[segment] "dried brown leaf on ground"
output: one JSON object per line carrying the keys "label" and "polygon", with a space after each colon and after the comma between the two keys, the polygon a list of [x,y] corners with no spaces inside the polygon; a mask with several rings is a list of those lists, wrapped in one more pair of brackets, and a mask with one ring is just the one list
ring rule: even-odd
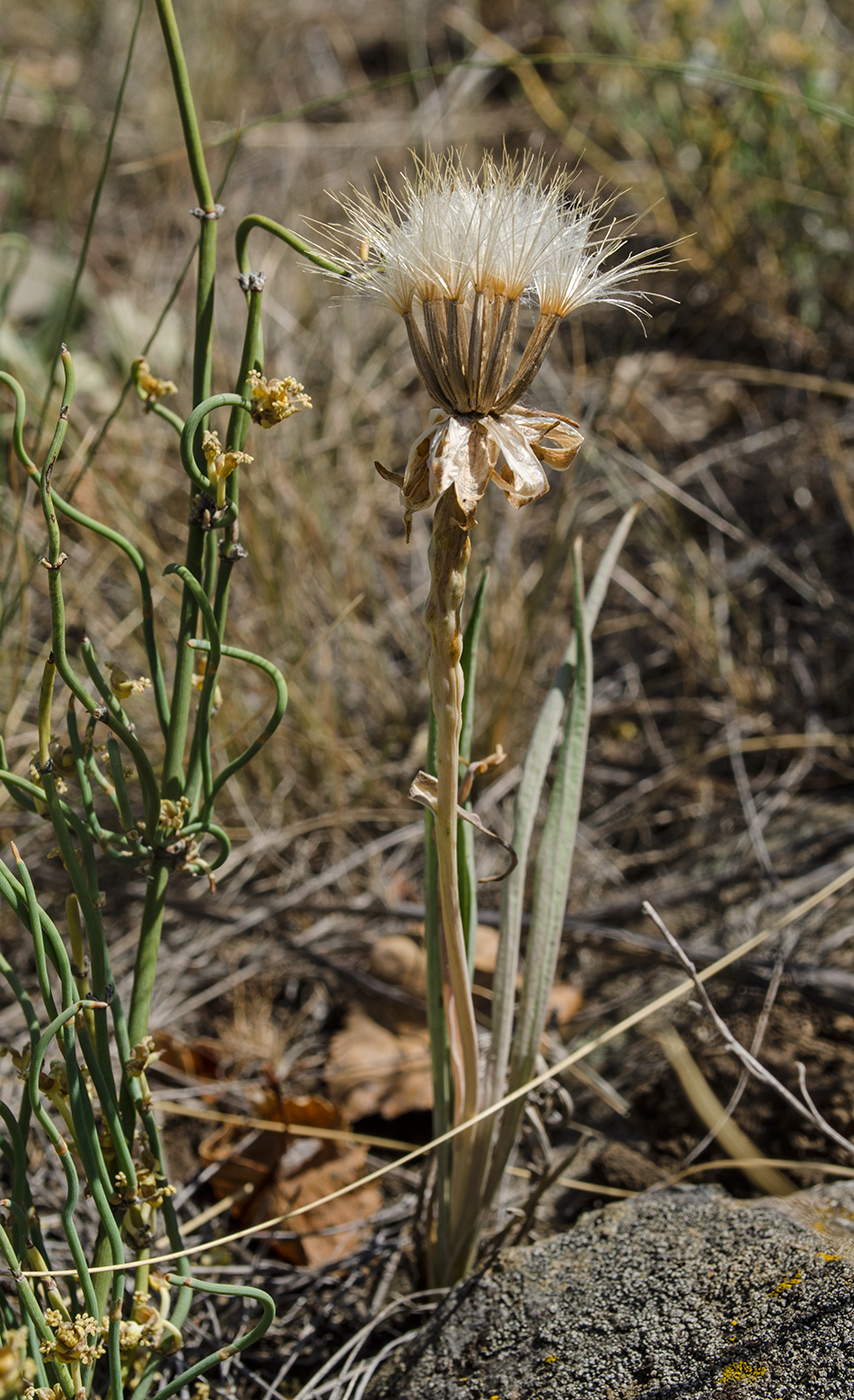
{"label": "dried brown leaf on ground", "polygon": [[354,1009],[348,1013],[344,1028],[332,1038],[326,1073],[327,1088],[333,1101],[353,1122],[378,1112],[387,1120],[407,1112],[429,1110],[432,1106],[432,1089],[428,1033],[425,1025],[402,1024],[398,1030],[381,1026],[362,1010]]}
{"label": "dried brown leaf on ground", "polygon": [[216,1039],[200,1036],[188,1041],[159,1029],[153,1036],[158,1064],[178,1071],[180,1076],[189,1079],[216,1080],[221,1078],[222,1045]]}
{"label": "dried brown leaf on ground", "polygon": [[[272,1241],[273,1251],[292,1264],[314,1266],[331,1263],[344,1257],[356,1248],[362,1237],[362,1227],[382,1206],[382,1192],[377,1184],[368,1184],[342,1197],[287,1220],[282,1227],[299,1235],[298,1239]],[[343,1150],[331,1160],[309,1167],[293,1179],[277,1178],[268,1190],[258,1195],[245,1215],[246,1224],[295,1210],[351,1184],[364,1173],[367,1147],[359,1144]]]}
{"label": "dried brown leaf on ground", "polygon": [[370,953],[370,969],[373,975],[388,983],[401,987],[416,996],[424,996],[426,992],[426,956],[423,944],[405,935],[391,935],[379,939],[372,945]]}
{"label": "dried brown leaf on ground", "polygon": [[[270,1130],[245,1130],[234,1124],[223,1125],[201,1143],[198,1153],[207,1166],[218,1164],[210,1184],[218,1198],[250,1192],[248,1201],[233,1208],[240,1226],[249,1226],[305,1206],[356,1180],[363,1170],[368,1148],[359,1144],[287,1133],[287,1127],[347,1130],[347,1122],[331,1103],[317,1096],[289,1100],[271,1086],[252,1105],[252,1117],[270,1120]],[[297,1265],[321,1265],[345,1256],[359,1243],[361,1223],[379,1209],[382,1199],[379,1188],[371,1185],[314,1210],[308,1210],[283,1224],[284,1230],[300,1238],[271,1240],[271,1248],[283,1258]],[[337,1226],[330,1235],[316,1233]]]}

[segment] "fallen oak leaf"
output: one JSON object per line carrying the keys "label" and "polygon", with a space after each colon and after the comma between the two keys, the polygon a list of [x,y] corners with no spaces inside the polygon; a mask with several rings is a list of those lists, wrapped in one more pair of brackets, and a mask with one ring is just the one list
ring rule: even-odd
{"label": "fallen oak leaf", "polygon": [[[382,1195],[377,1183],[370,1183],[364,1187],[315,1208],[306,1210],[284,1223],[284,1230],[299,1237],[295,1239],[270,1239],[270,1247],[275,1253],[292,1264],[315,1267],[338,1261],[358,1247],[364,1222],[382,1207]],[[356,1181],[363,1172],[368,1148],[362,1145],[354,1145],[341,1155],[307,1168],[292,1178],[278,1177],[265,1189],[257,1194],[241,1215],[246,1225],[302,1208]]]}

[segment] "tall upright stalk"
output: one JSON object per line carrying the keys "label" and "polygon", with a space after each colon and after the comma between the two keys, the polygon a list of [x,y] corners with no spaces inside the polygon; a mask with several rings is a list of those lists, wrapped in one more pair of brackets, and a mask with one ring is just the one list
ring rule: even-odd
{"label": "tall upright stalk", "polygon": [[432,641],[428,669],[436,733],[437,788],[433,813],[438,866],[438,886],[441,917],[440,942],[442,961],[446,968],[445,1005],[455,1092],[454,1123],[463,1122],[477,1112],[478,1065],[477,1038],[459,896],[457,865],[457,843],[460,740],[464,679],[460,663],[462,644],[461,612],[465,594],[467,568],[471,550],[465,517],[452,490],[441,496],[435,513],[430,554],[431,583],[424,620]]}
{"label": "tall upright stalk", "polygon": [[[484,158],[479,170],[471,171],[457,152],[419,162],[400,193],[381,183],[378,202],[359,192],[341,199],[358,252],[344,265],[354,283],[372,291],[403,319],[419,376],[434,406],[427,426],[411,445],[404,472],[377,469],[400,488],[408,539],[413,513],[435,506],[430,560],[431,584],[425,618],[431,639],[429,675],[436,734],[436,777],[419,773],[410,793],[430,808],[437,862],[428,861],[428,916],[428,991],[436,1129],[448,1120],[445,1042],[451,1061],[454,1124],[460,1126],[503,1097],[507,1073],[517,1086],[537,1054],[560,937],[582,786],[590,705],[589,629],[583,603],[580,545],[575,558],[576,688],[544,834],[519,1015],[514,1012],[524,870],[514,884],[513,916],[503,925],[495,991],[495,1020],[484,1085],[479,1084],[478,1050],[461,897],[465,890],[470,945],[475,881],[472,843],[457,860],[458,791],[464,678],[460,621],[471,532],[479,503],[492,481],[516,509],[531,504],[550,489],[545,468],[568,469],[583,441],[577,424],[563,415],[522,404],[563,318],[591,302],[606,301],[642,314],[646,294],[629,285],[638,273],[662,267],[655,254],[616,258],[624,244],[602,208],[573,192],[568,171],[550,171],[533,157]],[[467,1271],[520,1124],[518,1110],[506,1113],[499,1128],[485,1122],[459,1134],[439,1157],[428,1217],[426,1270],[431,1284],[450,1284]],[[515,371],[511,370],[522,299],[537,300],[539,312]],[[537,766],[544,780],[555,738],[551,731],[547,743],[538,743]],[[437,1024],[436,961],[443,981],[445,1025]],[[441,913],[438,960],[433,955],[435,902]],[[521,831],[523,866],[531,830]]]}

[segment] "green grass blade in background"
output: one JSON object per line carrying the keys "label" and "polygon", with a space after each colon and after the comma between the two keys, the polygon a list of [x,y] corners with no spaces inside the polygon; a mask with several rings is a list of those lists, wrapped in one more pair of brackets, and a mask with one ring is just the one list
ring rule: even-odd
{"label": "green grass blade in background", "polygon": [[47,379],[47,386],[40,412],[36,448],[45,424],[62,346],[72,321],[81,279],[88,259],[91,241],[112,155],[112,150],[122,108],[138,32],[144,8],[144,0],[138,0],[135,16],[131,30],[122,76],[114,105],[110,128],[104,147],[103,157],[95,190],[93,196],[86,228],[66,304],[57,346],[52,359]]}

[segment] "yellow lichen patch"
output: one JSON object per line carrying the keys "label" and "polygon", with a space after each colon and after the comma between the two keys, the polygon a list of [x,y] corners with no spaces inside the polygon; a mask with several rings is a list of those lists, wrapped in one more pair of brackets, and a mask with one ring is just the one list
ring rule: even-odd
{"label": "yellow lichen patch", "polygon": [[770,1296],[778,1296],[787,1290],[802,1282],[802,1272],[799,1270],[796,1275],[783,1280],[770,1291]]}
{"label": "yellow lichen patch", "polygon": [[720,1388],[733,1380],[748,1384],[761,1379],[767,1375],[767,1369],[764,1365],[756,1366],[747,1361],[741,1360],[729,1364],[723,1369],[716,1383]]}
{"label": "yellow lichen patch", "polygon": [[828,1262],[840,1261],[842,1256],[838,1254],[835,1254],[819,1252],[816,1257],[820,1258]]}

